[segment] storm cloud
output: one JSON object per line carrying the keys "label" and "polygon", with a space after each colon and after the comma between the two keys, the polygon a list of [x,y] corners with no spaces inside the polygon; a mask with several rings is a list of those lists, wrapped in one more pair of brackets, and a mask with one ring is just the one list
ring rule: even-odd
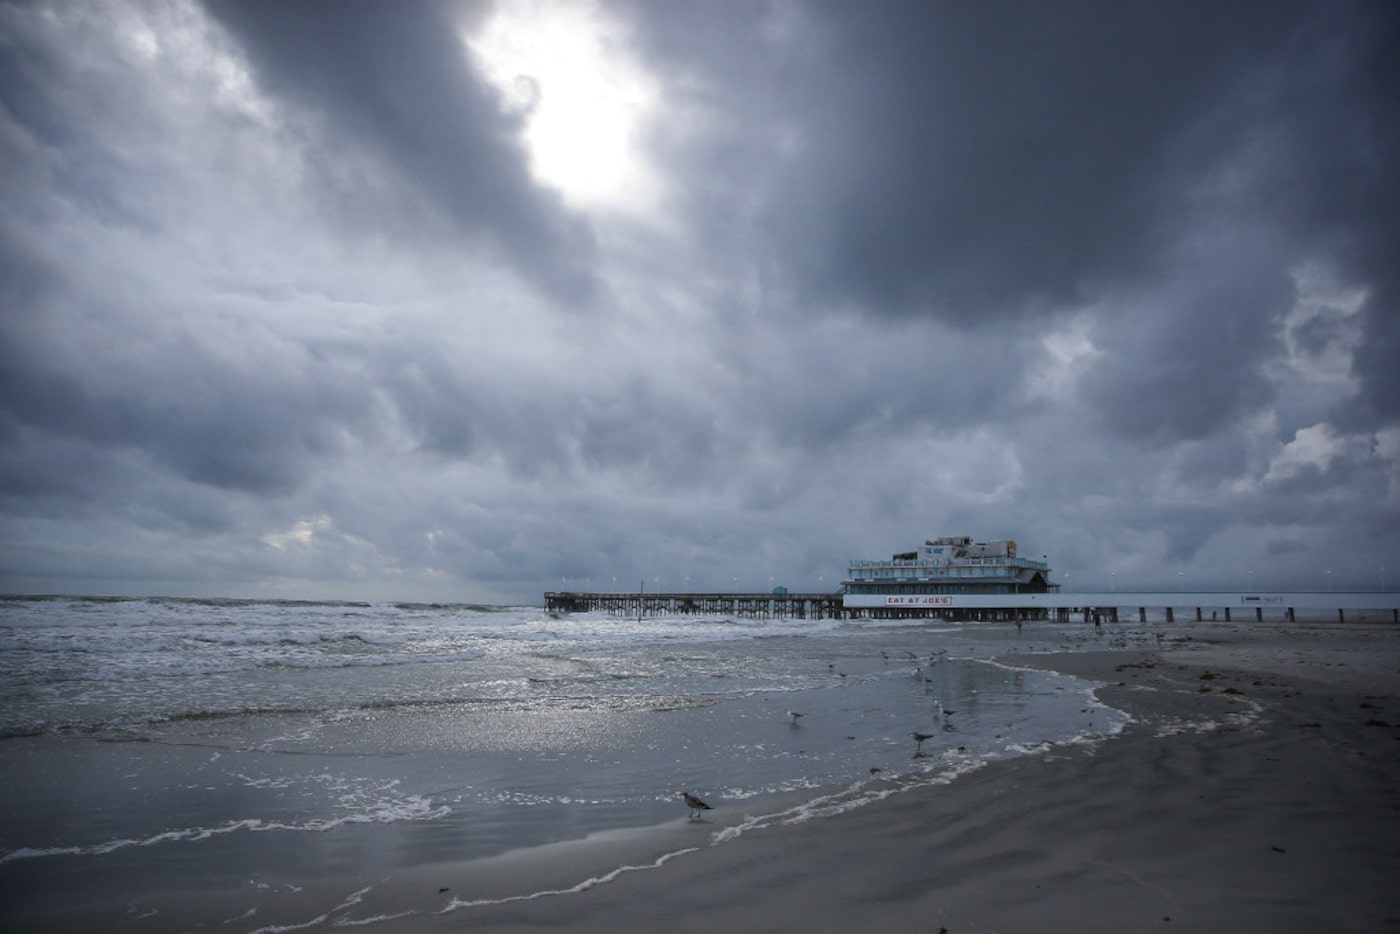
{"label": "storm cloud", "polygon": [[554,586],[833,589],[851,558],[878,557],[945,533],[1018,539],[1072,589],[1107,585],[1371,589],[1400,574],[1400,375],[1397,8],[1390,3],[853,3],[833,2],[208,3],[0,3],[0,589],[16,592],[168,593],[528,602]]}

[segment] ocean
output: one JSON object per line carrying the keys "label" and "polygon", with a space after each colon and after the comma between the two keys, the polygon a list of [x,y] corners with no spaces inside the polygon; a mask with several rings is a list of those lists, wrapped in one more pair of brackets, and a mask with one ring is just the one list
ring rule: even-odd
{"label": "ocean", "polygon": [[[994,760],[1101,738],[1122,728],[1128,718],[1094,700],[1091,683],[991,660],[1012,653],[1094,648],[1129,637],[1074,624],[996,624],[898,620],[552,617],[537,607],[54,597],[0,599],[0,919],[66,900],[123,904],[128,919],[154,915],[170,892],[246,892],[250,907],[267,891],[477,859],[628,828],[660,827],[690,820],[680,792],[695,792],[714,808],[703,815],[717,844],[778,821],[819,820],[909,787],[945,781]],[[227,930],[260,930],[251,919],[215,918]]]}

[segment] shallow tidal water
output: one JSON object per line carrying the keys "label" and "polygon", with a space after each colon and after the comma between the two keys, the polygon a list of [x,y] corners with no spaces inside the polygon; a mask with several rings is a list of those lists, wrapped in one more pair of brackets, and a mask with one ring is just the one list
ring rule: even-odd
{"label": "shallow tidal water", "polygon": [[1072,624],[968,624],[778,620],[550,618],[537,608],[417,607],[181,601],[49,601],[0,603],[0,669],[3,700],[0,778],[9,792],[0,808],[0,894],[12,911],[63,899],[127,899],[136,913],[160,891],[258,891],[313,884],[319,879],[475,859],[623,828],[642,828],[686,818],[681,790],[697,793],[715,808],[705,817],[740,832],[776,813],[806,819],[886,793],[891,784],[934,781],[999,758],[1115,732],[1127,718],[1093,700],[1088,682],[990,662],[999,653],[1094,648],[1101,639]]}

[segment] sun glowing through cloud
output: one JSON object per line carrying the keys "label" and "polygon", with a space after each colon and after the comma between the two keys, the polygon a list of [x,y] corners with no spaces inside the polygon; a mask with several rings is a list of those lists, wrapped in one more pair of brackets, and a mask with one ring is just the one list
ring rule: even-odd
{"label": "sun glowing through cloud", "polygon": [[654,205],[658,185],[640,147],[640,134],[656,106],[656,84],[629,53],[627,31],[592,3],[524,0],[505,4],[468,43],[478,65],[512,108],[526,117],[526,138],[536,178],[557,189],[572,203],[581,208],[609,208],[643,211]]}

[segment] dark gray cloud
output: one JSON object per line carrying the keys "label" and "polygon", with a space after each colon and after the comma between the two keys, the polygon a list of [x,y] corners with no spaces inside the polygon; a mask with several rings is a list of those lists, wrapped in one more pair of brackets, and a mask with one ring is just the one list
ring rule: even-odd
{"label": "dark gray cloud", "polygon": [[[1181,241],[1227,219],[1270,226],[1278,238],[1271,280],[1321,250],[1374,286],[1366,352],[1358,359],[1367,406],[1394,418],[1393,368],[1380,363],[1395,342],[1396,194],[1396,12],[1391,5],[1370,3],[1010,4],[836,3],[785,5],[636,5],[658,69],[706,76],[695,106],[738,110],[732,129],[699,157],[698,172],[737,189],[733,198],[699,187],[700,223],[720,231],[732,206],[753,188],[762,249],[805,303],[816,308],[853,304],[875,314],[928,314],[966,327],[1033,319],[1164,277]],[[1257,344],[1257,333],[1236,327],[1236,350]]]}
{"label": "dark gray cloud", "polygon": [[[1190,11],[1142,4],[1013,5],[920,3],[798,5],[792,32],[765,26],[763,6],[729,7],[724,17],[702,7],[678,17],[674,6],[643,5],[659,68],[695,69],[722,83],[723,104],[756,111],[738,122],[732,164],[738,170],[768,120],[789,127],[792,148],[764,210],[773,249],[806,299],[827,303],[849,300],[894,314],[928,310],[954,321],[1006,316],[1035,303],[1073,301],[1098,284],[1152,271],[1156,253],[1175,231],[1173,208],[1237,143],[1242,127],[1221,117],[1268,65],[1280,62],[1289,31],[1297,27],[1297,7],[1266,17],[1249,5],[1194,5]],[[1198,131],[1205,122],[1216,123],[1214,134]],[[740,27],[729,16],[758,20]],[[722,57],[724,70],[704,67]]]}
{"label": "dark gray cloud", "polygon": [[[12,425],[98,447],[137,449],[185,479],[231,490],[265,492],[293,487],[319,459],[339,450],[338,433],[361,422],[370,405],[363,386],[349,373],[315,365],[308,350],[261,339],[219,315],[186,318],[180,308],[134,307],[153,296],[123,296],[114,290],[96,294],[63,282],[57,269],[20,249],[7,250],[8,261],[25,269],[5,291],[12,312],[0,323],[0,353],[7,362],[0,375],[0,408]],[[87,496],[94,487],[92,474],[75,471],[46,473],[45,486],[67,483],[77,495]],[[24,488],[18,469],[12,476]],[[237,354],[221,352],[237,345]]]}
{"label": "dark gray cloud", "polygon": [[1274,319],[1294,302],[1296,290],[1273,255],[1253,256],[1232,241],[1209,243],[1181,258],[1172,290],[1157,295],[1142,289],[1109,298],[1113,354],[1089,367],[1083,385],[1101,419],[1116,433],[1154,446],[1213,437],[1271,402],[1274,391],[1266,367],[1283,352]]}
{"label": "dark gray cloud", "polygon": [[[390,4],[359,0],[338,4],[333,14],[313,3],[211,1],[205,6],[229,29],[268,92],[303,108],[326,128],[327,137],[308,149],[312,168],[341,200],[340,210],[355,216],[353,204],[367,194],[360,186],[339,182],[345,146],[370,152],[379,170],[398,176],[408,191],[395,206],[378,202],[373,216],[359,218],[361,223],[378,226],[389,222],[391,235],[412,237],[412,226],[440,212],[462,231],[486,237],[523,273],[571,302],[583,304],[592,292],[592,239],[586,224],[568,214],[558,197],[532,182],[519,137],[520,119],[506,115],[496,94],[473,69],[459,38],[471,8],[420,0]],[[390,219],[385,209],[407,215]]]}

